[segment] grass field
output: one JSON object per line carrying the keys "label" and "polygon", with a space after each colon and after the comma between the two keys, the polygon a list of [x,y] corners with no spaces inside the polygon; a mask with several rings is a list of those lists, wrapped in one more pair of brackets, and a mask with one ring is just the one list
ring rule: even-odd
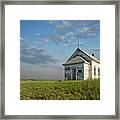
{"label": "grass field", "polygon": [[20,83],[20,99],[23,100],[99,100],[100,98],[100,80],[98,79],[94,79],[96,80],[66,80],[68,81],[62,80],[35,80],[21,80]]}

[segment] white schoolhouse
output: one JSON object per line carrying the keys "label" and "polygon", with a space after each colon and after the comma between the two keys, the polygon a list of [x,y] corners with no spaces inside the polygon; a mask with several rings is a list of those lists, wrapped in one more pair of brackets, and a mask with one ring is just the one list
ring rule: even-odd
{"label": "white schoolhouse", "polygon": [[100,61],[93,55],[95,54],[90,55],[87,53],[78,48],[77,49],[67,61],[63,64],[64,68],[64,79],[67,80],[85,80],[91,78],[93,79],[101,77],[100,76]]}

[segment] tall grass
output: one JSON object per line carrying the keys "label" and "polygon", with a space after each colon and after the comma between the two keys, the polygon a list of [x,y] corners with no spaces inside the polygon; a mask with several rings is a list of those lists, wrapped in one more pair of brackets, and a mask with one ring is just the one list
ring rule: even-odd
{"label": "tall grass", "polygon": [[46,80],[21,80],[20,85],[20,99],[23,100],[99,100],[100,98],[100,79],[97,79],[93,80],[71,80],[67,81],[61,80],[54,80],[50,81]]}

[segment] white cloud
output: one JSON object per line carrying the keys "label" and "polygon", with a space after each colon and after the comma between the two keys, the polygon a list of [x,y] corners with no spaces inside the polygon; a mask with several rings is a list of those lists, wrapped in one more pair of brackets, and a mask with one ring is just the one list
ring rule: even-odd
{"label": "white cloud", "polygon": [[[72,42],[74,43],[71,42],[69,43],[64,43],[63,46],[65,48],[73,46],[78,46],[78,44],[77,42]],[[80,43],[79,42],[80,46],[84,44],[81,42]]]}
{"label": "white cloud", "polygon": [[73,32],[69,32],[65,34],[65,37],[72,36],[76,34]]}
{"label": "white cloud", "polygon": [[21,46],[20,50],[21,54],[20,52],[21,61],[26,63],[33,64],[47,64],[50,63],[48,64],[52,63],[55,64],[58,60],[51,55],[47,53],[45,49],[44,49],[40,46],[37,45],[39,44],[30,45],[29,43],[21,42]]}
{"label": "white cloud", "polygon": [[94,52],[99,52],[100,50],[100,48],[90,48],[87,50]]}
{"label": "white cloud", "polygon": [[57,31],[71,30],[76,29],[84,28],[85,31],[85,29],[88,30],[89,29],[90,30],[89,26],[90,28],[90,26],[94,26],[100,23],[98,22],[100,21],[96,21],[82,20],[64,20],[56,26]]}
{"label": "white cloud", "polygon": [[92,28],[81,28],[81,30],[88,30],[86,31],[91,30],[95,30]]}
{"label": "white cloud", "polygon": [[64,26],[68,26],[69,27],[71,25],[70,21],[66,21],[64,20],[62,21]]}
{"label": "white cloud", "polygon": [[27,39],[21,36],[20,39],[22,41],[28,40]]}
{"label": "white cloud", "polygon": [[46,38],[42,38],[41,41],[41,42],[48,43],[50,41]]}
{"label": "white cloud", "polygon": [[41,35],[41,33],[35,33],[34,35],[38,37],[42,36]]}
{"label": "white cloud", "polygon": [[62,41],[66,40],[65,39],[64,35],[59,35],[58,34],[50,36],[50,39],[56,42]]}
{"label": "white cloud", "polygon": [[96,34],[94,33],[91,33],[87,34],[87,36],[96,36]]}

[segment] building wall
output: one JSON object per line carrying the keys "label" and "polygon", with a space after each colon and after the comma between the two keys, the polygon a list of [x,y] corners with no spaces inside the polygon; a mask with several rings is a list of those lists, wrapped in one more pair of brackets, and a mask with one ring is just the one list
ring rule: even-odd
{"label": "building wall", "polygon": [[84,78],[85,80],[90,78],[90,65],[85,63],[84,64]]}
{"label": "building wall", "polygon": [[[90,78],[95,79],[95,78],[99,78],[100,76],[98,73],[98,67],[100,71],[100,64],[94,61],[91,61],[91,65],[86,63],[77,64],[69,65],[64,66],[64,79],[74,79],[72,78],[76,77],[76,79],[81,79],[81,78],[85,80]],[[78,70],[82,70],[83,71],[82,73],[83,75],[82,76],[84,77],[81,77],[81,73],[78,73]],[[65,71],[66,66],[67,67],[70,67],[70,70]],[[73,73],[72,69],[75,69],[76,72],[73,76]],[[66,74],[69,76],[65,77],[65,75]]]}
{"label": "building wall", "polygon": [[[98,67],[100,69],[100,64],[94,61],[92,61],[92,79],[99,78],[100,77],[98,73]],[[96,69],[96,70],[95,70]],[[96,71],[96,72],[95,72]]]}

